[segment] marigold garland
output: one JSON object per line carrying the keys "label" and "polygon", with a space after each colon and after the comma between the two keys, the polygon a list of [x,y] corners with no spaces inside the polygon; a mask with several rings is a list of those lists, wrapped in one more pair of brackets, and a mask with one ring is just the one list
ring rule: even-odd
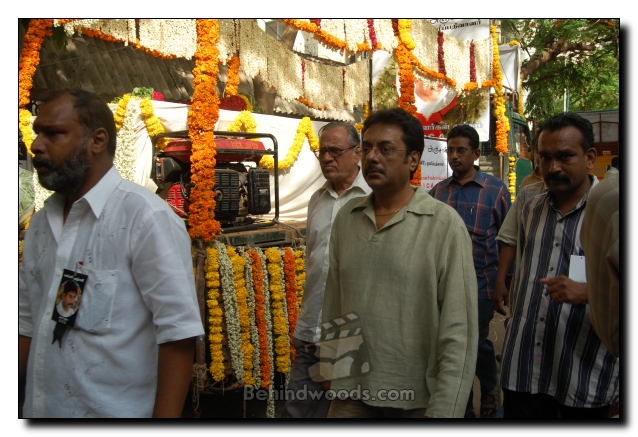
{"label": "marigold garland", "polygon": [[269,360],[268,331],[266,320],[265,307],[264,285],[263,281],[264,277],[262,263],[258,253],[252,250],[248,250],[247,254],[251,262],[255,300],[255,316],[259,337],[260,366],[261,380],[261,387],[266,388],[270,385],[270,368],[273,363]]}
{"label": "marigold garland", "polygon": [[116,127],[116,132],[120,130],[124,121],[126,115],[128,104],[133,95],[125,93],[118,103],[117,109],[114,114],[114,119]]}
{"label": "marigold garland", "polygon": [[511,195],[511,202],[515,202],[516,192],[516,182],[517,178],[516,171],[516,158],[511,156],[510,155],[509,160],[508,189]]}
{"label": "marigold garland", "polygon": [[[154,137],[165,132],[165,129],[160,120],[154,113],[154,109],[150,99],[145,98],[140,101],[140,107],[147,130],[150,137]],[[156,142],[156,148],[163,151],[165,149],[168,142],[167,138],[163,137]],[[155,92],[153,94],[155,97]]]}
{"label": "marigold garland", "polygon": [[33,82],[33,77],[40,60],[40,51],[45,35],[51,35],[51,27],[54,21],[50,19],[31,19],[24,40],[21,51],[18,69],[19,67],[18,89],[19,93],[18,100],[19,108],[23,108],[30,102],[30,92]]}
{"label": "marigold garland", "polygon": [[268,262],[267,267],[269,276],[270,290],[270,295],[272,304],[273,334],[275,338],[274,342],[276,367],[277,371],[288,374],[290,357],[289,332],[284,305],[284,289],[282,281],[282,258],[277,248],[272,247],[265,250],[265,255]]}
{"label": "marigold garland", "polygon": [[411,29],[412,25],[412,21],[408,19],[398,19],[398,33],[400,39],[408,50],[411,50],[415,48],[415,44],[410,34]]}
{"label": "marigold garland", "polygon": [[411,185],[420,187],[421,185],[422,180],[421,165],[422,164],[418,163],[414,174],[413,177],[410,182]]}
{"label": "marigold garland", "polygon": [[241,347],[243,359],[243,381],[244,385],[251,386],[255,384],[255,380],[253,376],[253,354],[254,350],[251,343],[250,322],[250,315],[248,305],[248,292],[246,287],[245,274],[245,267],[246,263],[243,257],[239,255],[234,247],[228,245],[227,253],[232,264],[234,285],[239,317],[239,325],[241,333]]}
{"label": "marigold garland", "polygon": [[[309,117],[304,117],[299,123],[293,143],[288,152],[285,159],[278,161],[278,169],[283,170],[292,166],[297,159],[306,138],[308,139],[311,150],[319,150],[319,141],[313,129],[311,121]],[[272,156],[268,155],[264,155],[261,159],[259,164],[269,169],[274,169],[274,160]]]}
{"label": "marigold garland", "polygon": [[238,94],[238,89],[240,82],[239,69],[240,65],[239,58],[235,53],[230,59],[227,63],[228,67],[227,80],[225,89],[224,94],[226,96],[233,96]]}
{"label": "marigold garland", "polygon": [[297,303],[297,307],[300,311],[302,303],[304,291],[304,287],[306,278],[305,267],[305,255],[306,247],[302,246],[294,252],[295,260],[295,268],[297,288],[296,287]]}
{"label": "marigold garland", "polygon": [[216,205],[214,187],[215,183],[214,172],[216,151],[213,132],[219,117],[218,105],[219,99],[216,89],[219,50],[216,45],[219,38],[219,26],[217,20],[197,19],[197,35],[198,41],[197,50],[194,55],[195,61],[192,104],[188,116],[189,137],[192,141],[191,169],[192,173],[191,180],[193,186],[190,193],[189,222],[189,233],[192,239],[200,238],[206,242],[213,240],[221,231],[220,223],[214,218],[214,210]]}
{"label": "marigold garland", "polygon": [[245,101],[246,105],[246,110],[250,112],[254,111],[253,110],[253,107],[249,100],[246,96],[242,94],[238,94],[239,97]]}
{"label": "marigold garland", "polygon": [[207,300],[209,332],[209,344],[211,359],[211,363],[209,370],[213,380],[219,382],[225,379],[225,361],[222,349],[223,349],[223,311],[219,304],[220,291],[221,285],[219,271],[218,253],[216,249],[209,246],[206,249],[208,255],[205,264],[205,270],[206,286],[208,289]]}
{"label": "marigold garland", "polygon": [[256,132],[257,124],[255,120],[250,111],[245,110],[240,112],[229,126],[228,125],[227,131],[232,132],[239,132],[240,130],[244,132],[254,133]]}
{"label": "marigold garland", "polygon": [[35,156],[31,150],[31,146],[33,142],[33,131],[31,125],[31,119],[32,115],[31,112],[25,109],[19,109],[19,129],[22,134],[22,140],[26,147],[28,153],[32,156]]}
{"label": "marigold garland", "polygon": [[285,284],[285,290],[287,307],[289,330],[289,335],[291,347],[291,361],[294,361],[296,351],[294,347],[292,347],[293,335],[295,330],[298,317],[297,289],[296,270],[296,263],[294,253],[290,247],[283,248],[283,260]]}
{"label": "marigold garland", "polygon": [[270,303],[269,283],[267,266],[268,262],[263,251],[258,247],[253,250],[258,254],[261,261],[262,267],[263,277],[264,305],[267,331],[268,351],[270,366],[270,372],[269,377],[271,382],[268,386],[267,413],[267,417],[271,418],[274,417],[275,410],[274,405],[274,392],[273,394],[274,385],[271,381],[274,381],[275,363],[273,347],[273,329],[272,309]]}
{"label": "marigold garland", "polygon": [[415,81],[409,54],[408,55],[408,50],[402,40],[399,40],[399,44],[395,51],[398,62],[398,69],[400,84],[400,97],[401,107],[412,114],[416,114],[417,110],[415,105],[414,86],[414,81]]}
{"label": "marigold garland", "polygon": [[498,35],[496,26],[490,25],[490,31],[492,42],[493,56],[492,75],[495,82],[493,86],[495,90],[494,105],[494,113],[496,120],[496,128],[495,133],[496,141],[495,148],[498,152],[505,153],[509,152],[508,139],[508,133],[510,129],[509,121],[505,115],[505,101],[503,87],[502,83],[503,77],[501,69],[500,58],[498,47]]}

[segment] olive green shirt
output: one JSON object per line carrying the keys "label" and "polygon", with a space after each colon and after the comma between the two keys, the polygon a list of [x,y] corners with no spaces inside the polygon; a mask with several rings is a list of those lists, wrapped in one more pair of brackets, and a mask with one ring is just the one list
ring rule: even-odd
{"label": "olive green shirt", "polygon": [[[338,379],[332,378],[332,388],[339,396],[339,390],[368,390],[368,397],[358,394],[367,405],[406,409],[427,408],[426,416],[435,417],[463,417],[474,377],[478,339],[477,283],[472,254],[472,244],[464,222],[453,208],[433,198],[423,190],[414,187],[415,194],[411,201],[378,231],[376,227],[372,201],[374,194],[350,201],[341,208],[334,221],[330,243],[330,264],[323,305],[323,322],[331,322],[335,326],[334,320],[354,312],[359,318],[340,327],[345,336],[360,332],[363,340],[360,350],[365,352],[367,363],[360,367],[361,358],[355,359],[359,367],[370,370]],[[320,347],[322,361],[336,358],[324,356],[324,349]],[[404,393],[410,389],[414,395],[412,400]]]}

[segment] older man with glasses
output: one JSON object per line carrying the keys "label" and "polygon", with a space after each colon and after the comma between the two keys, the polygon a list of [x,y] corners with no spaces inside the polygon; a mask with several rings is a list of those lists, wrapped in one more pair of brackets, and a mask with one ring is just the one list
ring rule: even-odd
{"label": "older man with glasses", "polygon": [[308,205],[306,269],[306,279],[304,297],[293,338],[293,345],[296,350],[296,356],[292,366],[287,398],[281,418],[326,418],[331,401],[325,395],[323,384],[320,380],[313,380],[309,369],[320,361],[315,343],[319,340],[322,302],[329,264],[328,242],[330,238],[332,222],[340,208],[349,200],[369,193],[370,189],[364,179],[359,167],[360,155],[360,142],[358,132],[352,125],[342,122],[332,122],[319,129],[320,148],[314,152],[319,160],[326,183],[313,194]]}

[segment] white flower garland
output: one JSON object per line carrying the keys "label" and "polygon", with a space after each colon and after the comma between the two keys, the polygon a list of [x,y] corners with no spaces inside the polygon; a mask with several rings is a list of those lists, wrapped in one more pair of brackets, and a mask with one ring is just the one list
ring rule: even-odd
{"label": "white flower garland", "polygon": [[357,52],[357,44],[361,44],[367,40],[368,33],[367,19],[344,19],[345,29],[345,37],[344,39],[348,45],[349,51]]}
{"label": "white flower garland", "polygon": [[53,194],[54,192],[46,189],[40,185],[38,177],[37,172],[33,171],[33,181],[35,194],[34,203],[34,207],[36,212],[43,208],[45,200]]}
{"label": "white flower garland", "polygon": [[337,68],[316,62],[305,60],[306,70],[305,90],[304,97],[315,105],[315,107],[321,107],[326,106],[330,109],[338,109],[343,108],[343,78],[341,68]]}
{"label": "white flower garland", "polygon": [[217,47],[219,51],[219,59],[221,63],[225,65],[228,59],[238,52],[239,44],[235,27],[240,25],[239,20],[233,19],[218,19],[219,27],[219,40],[217,44]]}
{"label": "white flower garland", "polygon": [[[321,19],[321,29],[327,33],[343,41],[346,41],[345,21],[349,21],[342,19]],[[329,47],[334,50],[334,47]]]}
{"label": "white flower garland", "polygon": [[242,380],[244,376],[241,331],[239,321],[239,315],[233,277],[234,276],[232,263],[227,253],[226,246],[222,243],[216,240],[212,243],[219,254],[220,278],[224,307],[224,319],[226,323],[227,331],[228,346],[230,351],[232,367],[237,380]]}
{"label": "white flower garland", "polygon": [[117,143],[114,164],[116,168],[122,177],[132,182],[135,182],[135,167],[136,163],[135,158],[134,144],[135,136],[135,125],[140,116],[141,112],[139,105],[140,98],[131,98],[128,103],[122,126],[117,134],[116,139]]}
{"label": "white flower garland", "polygon": [[140,44],[145,47],[159,52],[166,55],[173,55],[188,59],[192,58],[197,48],[197,39],[196,20],[192,19],[140,19],[139,24],[139,34]]}
{"label": "white flower garland", "polygon": [[267,412],[267,418],[274,418],[275,411],[274,404],[274,369],[275,365],[273,349],[272,324],[272,312],[270,302],[270,298],[268,274],[267,266],[268,262],[262,250],[258,247],[254,249],[258,254],[261,260],[262,265],[264,297],[264,308],[266,322],[267,340],[270,369],[270,384],[268,389]]}
{"label": "white flower garland", "polygon": [[259,334],[255,318],[255,298],[252,277],[252,268],[250,258],[242,246],[236,249],[240,255],[246,262],[244,274],[247,292],[247,304],[249,312],[250,322],[250,327],[251,343],[253,347],[253,376],[255,380],[254,386],[258,389],[261,385],[260,368],[260,355]]}
{"label": "white flower garland", "polygon": [[[63,25],[64,29],[68,36],[72,36],[76,31],[80,36],[82,33],[82,29],[98,30],[103,33],[114,37],[123,40],[126,46],[130,42],[136,42],[135,29],[135,19],[84,19],[82,20],[75,20]],[[57,25],[57,20],[54,20],[54,25]]]}
{"label": "white flower garland", "polygon": [[369,99],[368,79],[370,74],[369,69],[369,60],[363,60],[344,67],[346,71],[344,99],[347,101],[349,105],[364,105],[368,103]]}
{"label": "white flower garland", "polygon": [[[381,48],[386,51],[391,52],[397,47],[398,43],[397,39],[394,34],[392,23],[392,19],[374,19],[374,28],[377,41],[381,44]],[[414,34],[414,31],[411,33]]]}
{"label": "white flower garland", "polygon": [[412,22],[411,36],[415,43],[415,47],[412,51],[421,64],[430,69],[438,72],[438,31],[436,27],[429,22],[429,20],[419,19],[413,19]]}

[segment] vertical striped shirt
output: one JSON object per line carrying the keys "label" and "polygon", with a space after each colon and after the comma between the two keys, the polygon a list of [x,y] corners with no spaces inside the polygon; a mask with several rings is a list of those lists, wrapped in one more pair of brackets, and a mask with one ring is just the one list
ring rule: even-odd
{"label": "vertical striped shirt", "polygon": [[452,176],[434,186],[429,193],[433,197],[453,207],[464,221],[472,242],[472,251],[479,292],[478,299],[492,299],[495,287],[498,261],[498,249],[496,237],[511,205],[511,195],[503,181],[485,173],[476,166],[477,172],[474,179],[462,185]]}
{"label": "vertical striped shirt", "polygon": [[[517,250],[516,270],[511,291],[511,318],[505,334],[502,357],[501,384],[503,388],[520,392],[549,394],[563,405],[579,408],[595,408],[611,404],[618,399],[619,387],[618,375],[619,363],[602,344],[591,325],[589,305],[556,304],[547,293],[544,285],[539,282],[540,278],[562,275],[568,276],[570,256],[579,254],[581,248],[580,233],[589,190],[578,204],[564,215],[555,208],[549,191],[538,195],[524,205],[519,226]],[[596,178],[589,176],[593,186],[598,182]]]}

